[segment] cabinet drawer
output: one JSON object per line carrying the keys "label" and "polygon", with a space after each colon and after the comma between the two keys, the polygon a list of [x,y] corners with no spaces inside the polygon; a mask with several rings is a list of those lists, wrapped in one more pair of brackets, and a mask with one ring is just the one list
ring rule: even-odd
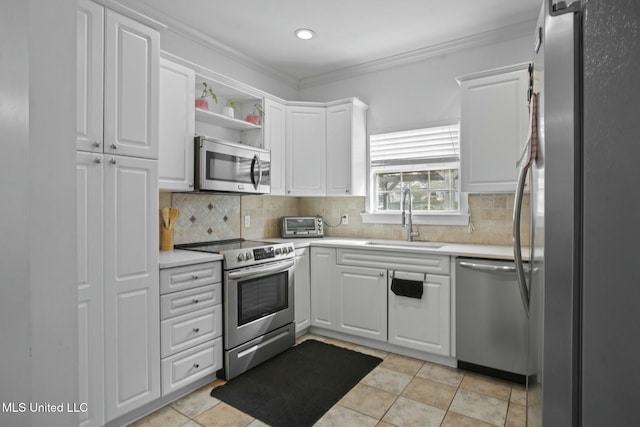
{"label": "cabinet drawer", "polygon": [[173,293],[161,296],[161,319],[165,320],[172,317],[216,305],[221,304],[221,282],[215,284]]}
{"label": "cabinet drawer", "polygon": [[161,322],[161,357],[167,357],[171,355],[222,335],[222,305],[215,305],[217,306],[178,316]]}
{"label": "cabinet drawer", "polygon": [[399,270],[411,272],[440,274],[441,275],[450,275],[450,260],[448,255],[441,255],[425,253],[419,253],[415,251],[407,250],[400,250],[396,251],[388,250],[382,250],[342,249],[337,249],[337,264],[362,267],[383,268],[390,270]]}
{"label": "cabinet drawer", "polygon": [[219,261],[165,269],[160,270],[160,293],[164,294],[192,288],[205,285],[216,283],[221,281],[221,263]]}
{"label": "cabinet drawer", "polygon": [[161,372],[162,394],[163,396],[189,384],[196,380],[213,373],[222,368],[222,338],[218,338],[161,360]]}

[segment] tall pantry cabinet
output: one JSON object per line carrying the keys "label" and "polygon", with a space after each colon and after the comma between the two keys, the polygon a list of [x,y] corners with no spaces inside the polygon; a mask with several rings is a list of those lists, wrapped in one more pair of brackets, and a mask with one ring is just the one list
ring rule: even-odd
{"label": "tall pantry cabinet", "polygon": [[158,245],[158,174],[157,170],[159,35],[157,31],[88,0],[78,0],[78,93],[77,130],[78,276],[80,399],[90,410],[79,418],[81,426],[100,426],[160,397],[160,375]]}

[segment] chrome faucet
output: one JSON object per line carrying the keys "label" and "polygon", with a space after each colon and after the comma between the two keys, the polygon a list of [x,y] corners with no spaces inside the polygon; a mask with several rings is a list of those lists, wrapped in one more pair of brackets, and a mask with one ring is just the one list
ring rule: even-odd
{"label": "chrome faucet", "polygon": [[408,219],[407,240],[412,241],[414,236],[415,237],[420,234],[417,232],[412,232],[412,194],[411,190],[408,186],[403,189],[402,195],[402,227],[407,229],[406,218],[406,202],[407,194],[409,197],[409,210]]}

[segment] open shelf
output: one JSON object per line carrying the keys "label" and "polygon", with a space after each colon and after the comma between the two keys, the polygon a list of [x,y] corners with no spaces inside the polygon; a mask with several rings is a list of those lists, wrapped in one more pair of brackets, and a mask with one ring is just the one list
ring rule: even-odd
{"label": "open shelf", "polygon": [[196,120],[207,123],[232,129],[244,131],[249,130],[257,130],[261,129],[261,126],[239,119],[232,118],[207,110],[196,108],[195,110],[196,116]]}

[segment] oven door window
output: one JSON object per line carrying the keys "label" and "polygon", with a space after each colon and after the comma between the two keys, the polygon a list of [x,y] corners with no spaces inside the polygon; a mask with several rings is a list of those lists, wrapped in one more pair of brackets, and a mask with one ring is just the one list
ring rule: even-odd
{"label": "oven door window", "polygon": [[284,272],[276,274],[237,282],[238,284],[238,326],[240,326],[269,315],[288,308],[288,272]]}
{"label": "oven door window", "polygon": [[287,230],[297,232],[314,231],[315,230],[316,218],[303,218],[301,219],[287,219]]}

